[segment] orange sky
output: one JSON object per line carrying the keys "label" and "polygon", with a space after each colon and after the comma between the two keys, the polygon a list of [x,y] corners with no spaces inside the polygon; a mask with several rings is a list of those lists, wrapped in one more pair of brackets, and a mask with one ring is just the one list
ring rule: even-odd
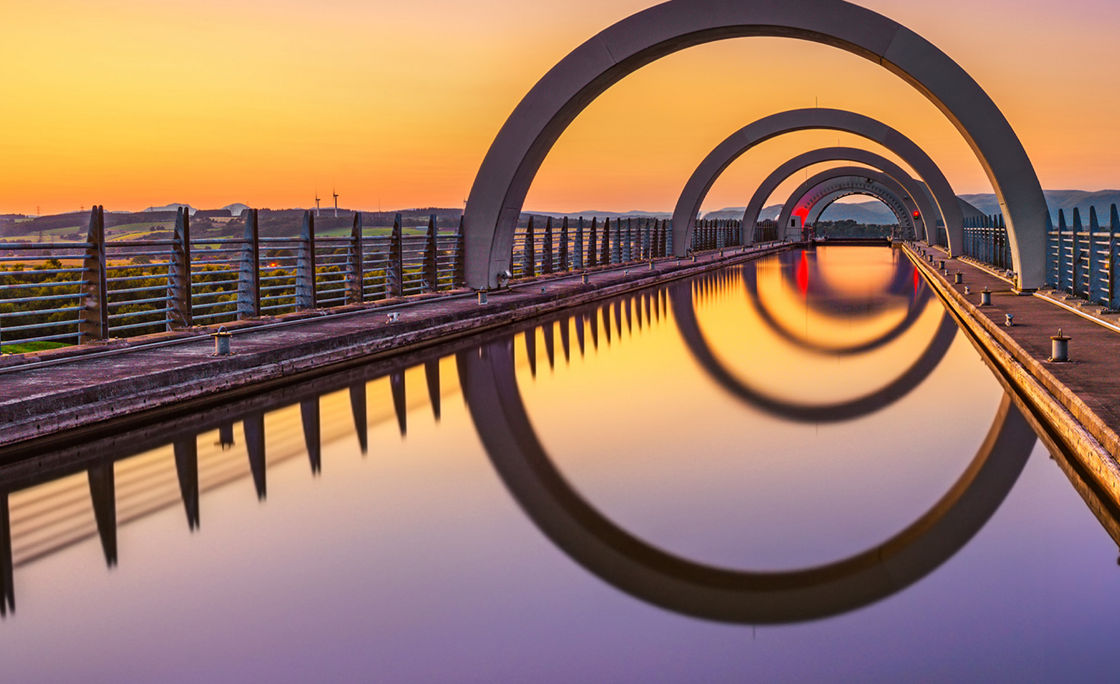
{"label": "orange sky", "polygon": [[[596,31],[650,3],[633,0],[571,0],[546,6],[509,0],[388,2],[384,0],[104,0],[39,0],[33,3],[5,3],[0,59],[4,95],[0,105],[0,212],[51,213],[101,203],[113,211],[181,201],[208,208],[238,201],[261,207],[310,206],[316,189],[324,196],[336,185],[346,207],[460,206],[493,135],[517,102],[548,68]],[[609,90],[576,121],[546,161],[526,203],[535,210],[670,210],[688,174],[713,146],[735,129],[768,113],[811,105],[850,108],[884,120],[914,138],[928,150],[961,193],[991,191],[978,163],[949,122],[920,94],[872,63],[832,48],[792,40],[744,39],[697,47],[649,66]],[[985,87],[1019,132],[1046,189],[1100,189],[1120,186],[1120,73],[1112,47],[1120,22],[1120,4],[1109,0],[938,0],[864,0],[860,2],[918,31],[951,55]],[[803,133],[768,142],[736,163],[714,189],[704,209],[745,204],[758,181],[788,157],[821,145],[866,143],[835,133]]]}

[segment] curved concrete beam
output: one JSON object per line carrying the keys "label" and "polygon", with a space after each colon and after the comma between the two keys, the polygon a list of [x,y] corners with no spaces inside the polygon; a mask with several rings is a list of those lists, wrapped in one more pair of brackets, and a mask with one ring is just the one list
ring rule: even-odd
{"label": "curved concrete beam", "polygon": [[[603,30],[562,59],[525,96],[502,127],[483,160],[469,196],[464,219],[466,239],[466,282],[477,289],[498,286],[498,274],[510,267],[515,226],[531,183],[548,153],[573,120],[604,91],[629,74],[661,58],[693,46],[736,37],[769,36],[794,38],[831,45],[876,62],[905,80],[932,101],[962,133],[988,175],[1006,216],[1013,257],[1022,287],[1040,287],[1045,281],[1045,244],[1049,213],[1035,170],[1013,129],[987,93],[954,61],[927,40],[883,15],[841,0],[787,0],[780,2],[753,0],[671,0],[635,14]],[[677,251],[688,243],[673,239]],[[963,227],[948,225],[951,236]],[[959,244],[950,238],[950,249],[959,250]],[[921,170],[915,169],[928,183],[933,181]],[[697,212],[689,209],[684,215],[693,219]],[[945,215],[956,211],[942,206]]]}
{"label": "curved concrete beam", "polygon": [[721,143],[702,161],[687,182],[674,211],[674,245],[686,245],[695,225],[695,218],[710,188],[730,164],[755,146],[774,137],[797,131],[816,129],[836,130],[854,134],[879,144],[895,153],[923,179],[931,190],[938,211],[933,216],[941,217],[945,225],[955,227],[947,231],[950,253],[959,253],[963,243],[963,218],[960,214],[958,200],[950,184],[934,161],[915,143],[900,132],[870,117],[842,110],[816,108],[788,111],[765,117],[735,132]]}
{"label": "curved concrete beam", "polygon": [[890,205],[896,201],[904,203],[909,201],[877,183],[871,183],[871,193],[861,188],[846,188],[832,191],[825,195],[819,197],[813,204],[806,219],[806,225],[814,225],[819,221],[822,214],[840,199],[854,195],[865,195],[874,200],[878,200],[886,205],[895,214],[901,229],[909,225],[916,235],[923,235],[926,229],[919,219],[913,219],[904,215],[900,217],[896,207]]}
{"label": "curved concrete beam", "polygon": [[[936,225],[936,218],[940,213],[928,191],[928,186],[913,178],[899,166],[879,154],[857,148],[843,147],[830,147],[816,150],[798,155],[780,166],[764,180],[750,200],[745,211],[742,225],[744,244],[753,244],[758,218],[764,207],[766,201],[781,184],[798,171],[815,164],[834,161],[848,161],[867,165],[885,173],[902,185],[919,206],[923,227],[931,221]],[[916,233],[929,242],[928,235]]]}
{"label": "curved concrete beam", "polygon": [[833,201],[841,196],[853,194],[868,194],[881,200],[895,213],[901,227],[909,224],[917,235],[917,230],[912,213],[917,205],[902,186],[884,173],[861,167],[838,167],[820,172],[800,185],[784,204],[778,220],[779,230],[791,232],[790,222],[795,210],[805,209],[807,218],[816,204],[829,198]]}

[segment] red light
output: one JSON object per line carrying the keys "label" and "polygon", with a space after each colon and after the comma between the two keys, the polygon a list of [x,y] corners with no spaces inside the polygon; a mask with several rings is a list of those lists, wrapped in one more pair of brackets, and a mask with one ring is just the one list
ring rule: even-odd
{"label": "red light", "polygon": [[807,295],[809,280],[808,267],[806,253],[802,250],[796,276],[797,278],[797,284],[799,289],[803,295]]}
{"label": "red light", "polygon": [[916,210],[913,213],[913,217],[916,218],[920,218],[920,211]]}

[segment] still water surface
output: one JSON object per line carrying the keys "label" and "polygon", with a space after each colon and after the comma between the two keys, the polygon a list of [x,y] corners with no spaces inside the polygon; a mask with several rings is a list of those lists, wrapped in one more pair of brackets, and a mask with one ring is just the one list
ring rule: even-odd
{"label": "still water surface", "polygon": [[834,247],[788,254],[554,316],[550,320],[394,361],[353,369],[45,457],[41,467],[0,471],[0,489],[7,492],[12,573],[3,584],[16,609],[0,622],[2,681],[717,681],[759,676],[772,680],[1109,679],[1120,619],[1118,549],[965,338],[899,255],[884,248]]}

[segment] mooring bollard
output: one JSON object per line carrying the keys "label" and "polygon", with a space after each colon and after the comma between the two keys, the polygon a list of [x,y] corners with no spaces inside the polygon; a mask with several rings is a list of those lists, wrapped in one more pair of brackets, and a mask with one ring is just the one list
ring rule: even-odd
{"label": "mooring bollard", "polygon": [[232,333],[228,332],[224,327],[220,327],[217,332],[212,334],[214,341],[214,351],[213,356],[231,356],[231,341]]}
{"label": "mooring bollard", "polygon": [[1049,361],[1054,362],[1068,362],[1069,358],[1069,342],[1071,338],[1064,335],[1060,327],[1057,335],[1051,337],[1052,345],[1052,353]]}
{"label": "mooring bollard", "polygon": [[386,315],[386,319],[388,323],[398,322],[400,319],[400,312],[388,312]]}
{"label": "mooring bollard", "polygon": [[1005,313],[1005,327],[1014,327],[1014,315],[1010,313]]}
{"label": "mooring bollard", "polygon": [[[651,271],[655,270],[655,265],[653,260],[650,260],[648,264],[648,269]],[[679,266],[679,261],[678,264]]]}
{"label": "mooring bollard", "polygon": [[938,260],[938,268],[944,270],[945,270],[945,261],[943,260]]}
{"label": "mooring bollard", "polygon": [[981,293],[980,300],[980,306],[991,306],[991,291],[986,287]]}
{"label": "mooring bollard", "polygon": [[955,284],[959,284],[963,283],[963,273],[959,272],[955,272],[954,277],[954,282]]}
{"label": "mooring bollard", "polygon": [[585,284],[583,285],[589,284],[589,276],[586,272],[581,275],[581,284]]}
{"label": "mooring bollard", "polygon": [[481,290],[477,292],[478,298],[478,305],[486,305],[488,302],[488,294],[486,290]]}
{"label": "mooring bollard", "polygon": [[965,295],[969,295],[971,293],[970,291],[970,287],[966,285],[964,289],[964,293]]}

